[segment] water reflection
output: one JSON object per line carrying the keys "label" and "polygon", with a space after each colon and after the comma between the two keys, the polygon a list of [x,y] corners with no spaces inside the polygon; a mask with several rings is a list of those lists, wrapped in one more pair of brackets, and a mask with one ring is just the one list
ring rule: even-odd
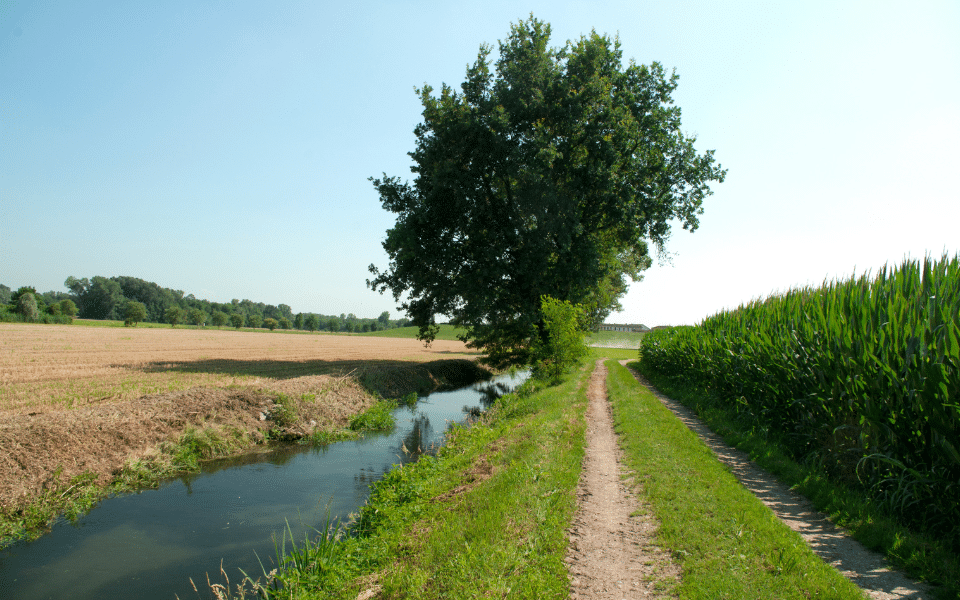
{"label": "water reflection", "polygon": [[221,561],[233,580],[240,568],[253,575],[273,567],[273,537],[288,525],[297,539],[321,525],[328,515],[346,521],[367,499],[370,486],[394,465],[413,461],[423,454],[435,452],[450,424],[464,421],[463,407],[489,406],[498,394],[522,382],[523,376],[510,381],[492,382],[422,398],[415,407],[398,409],[395,414],[397,425],[392,433],[315,448],[291,445],[278,446],[271,450],[205,464],[203,473],[184,475],[164,483],[160,488],[109,499],[74,524],[55,524],[51,533],[34,542],[17,544],[0,552],[0,597],[6,600],[123,597],[148,599],[197,598],[188,580],[205,583],[207,574],[217,580]]}
{"label": "water reflection", "polygon": [[497,399],[513,390],[515,386],[499,380],[494,380],[483,384],[477,384],[476,392],[478,392],[481,405],[484,409],[489,408]]}
{"label": "water reflection", "polygon": [[404,462],[411,460],[415,460],[425,452],[433,448],[432,446],[427,447],[427,440],[434,440],[434,431],[428,414],[424,413],[418,413],[413,419],[409,433],[404,437],[400,446],[399,450],[404,454]]}

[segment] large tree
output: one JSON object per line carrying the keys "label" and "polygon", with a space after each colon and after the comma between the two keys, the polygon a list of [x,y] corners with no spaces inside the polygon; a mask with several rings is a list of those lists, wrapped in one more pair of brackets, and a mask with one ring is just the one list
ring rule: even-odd
{"label": "large tree", "polygon": [[420,329],[419,339],[431,341],[436,333],[435,315],[444,314],[467,331],[465,337],[500,363],[528,361],[532,341],[545,335],[540,306],[542,295],[581,305],[594,325],[619,306],[618,299],[651,263],[650,247],[662,252],[674,220],[695,231],[710,181],[722,181],[725,174],[710,151],[697,155],[694,137],[681,133],[680,110],[671,99],[679,76],[666,73],[660,63],[623,65],[619,40],[592,33],[560,48],[549,47],[550,26],[532,17],[513,26],[491,71],[491,47],[483,44],[458,93],[444,83],[438,97],[428,84],[418,90],[423,107],[423,122],[417,125],[412,184],[390,176],[372,180],[384,208],[398,215],[383,244],[391,262],[385,271],[371,265],[368,285],[381,293],[389,289]]}

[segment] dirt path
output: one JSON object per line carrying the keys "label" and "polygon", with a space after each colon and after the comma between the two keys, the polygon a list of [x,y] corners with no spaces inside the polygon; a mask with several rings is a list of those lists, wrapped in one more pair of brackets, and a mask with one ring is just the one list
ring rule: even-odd
{"label": "dirt path", "polygon": [[570,533],[571,544],[566,559],[571,580],[571,599],[673,598],[668,592],[679,578],[680,570],[671,560],[667,552],[656,546],[653,536],[658,524],[628,489],[629,482],[623,479],[618,445],[606,392],[607,369],[600,359],[592,373],[588,390],[587,445],[581,478],[578,489],[579,506]]}
{"label": "dirt path", "polygon": [[[829,521],[825,515],[815,510],[807,500],[752,463],[747,455],[729,446],[703,424],[690,409],[661,394],[634,371],[634,376],[683,422],[702,439],[721,461],[727,464],[743,485],[753,493],[793,530],[798,532],[818,556],[833,566],[865,591],[870,598],[878,600],[910,599],[917,600],[932,598],[929,588],[891,569],[881,555],[867,549]],[[619,361],[624,365],[631,361]]]}

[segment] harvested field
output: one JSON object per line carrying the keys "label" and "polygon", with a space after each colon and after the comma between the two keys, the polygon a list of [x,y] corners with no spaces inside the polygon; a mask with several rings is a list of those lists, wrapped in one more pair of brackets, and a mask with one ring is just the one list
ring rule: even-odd
{"label": "harvested field", "polygon": [[[232,451],[264,441],[266,435],[296,438],[318,431],[344,428],[352,415],[369,408],[375,401],[368,388],[388,397],[470,383],[488,374],[469,361],[477,357],[460,342],[436,341],[428,348],[412,339],[177,329],[100,328],[2,323],[0,327],[0,540],[17,535],[30,504],[42,497],[57,499],[49,508],[58,511],[73,491],[72,479],[86,473],[103,486],[109,484],[125,465],[157,457],[161,448],[192,428],[235,432],[243,439]],[[275,417],[281,409],[293,414],[281,424]],[[278,407],[278,394],[283,394],[287,408]]]}
{"label": "harvested field", "polygon": [[359,369],[449,358],[476,358],[462,342],[437,340],[428,348],[414,339],[295,334],[208,329],[106,328],[18,324],[0,324],[0,414],[38,412],[134,399],[145,395],[181,390],[199,386],[260,385],[272,381],[308,375],[343,374]]}

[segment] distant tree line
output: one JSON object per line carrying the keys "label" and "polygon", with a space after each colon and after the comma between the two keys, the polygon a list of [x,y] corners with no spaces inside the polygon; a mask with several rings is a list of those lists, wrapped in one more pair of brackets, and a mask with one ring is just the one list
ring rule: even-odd
{"label": "distant tree line", "polygon": [[[285,304],[274,305],[234,299],[227,303],[213,302],[150,282],[130,276],[78,278],[69,276],[64,283],[69,292],[47,292],[39,295],[33,287],[25,287],[13,292],[6,286],[0,283],[0,321],[67,322],[74,316],[85,319],[120,320],[133,327],[139,322],[177,324],[224,326],[315,331],[348,332],[366,332],[408,326],[409,319],[392,320],[386,310],[378,318],[360,318],[354,314],[326,315],[311,313],[293,313],[291,307]],[[37,307],[35,313],[24,295],[29,293]]]}

